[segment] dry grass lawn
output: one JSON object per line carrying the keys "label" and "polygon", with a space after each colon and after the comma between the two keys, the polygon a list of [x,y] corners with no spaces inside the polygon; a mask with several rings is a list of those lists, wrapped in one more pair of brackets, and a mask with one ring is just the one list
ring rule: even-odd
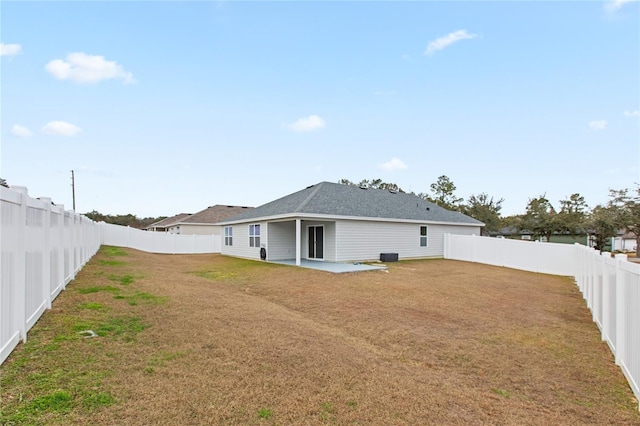
{"label": "dry grass lawn", "polygon": [[[336,274],[212,255],[161,255],[104,247],[59,297],[32,330],[27,344],[20,345],[0,368],[1,424],[183,425],[442,424],[640,424],[639,406],[597,329],[576,286],[570,279],[448,260],[407,261],[389,264],[389,272]],[[84,337],[79,331],[94,330],[98,337]]]}

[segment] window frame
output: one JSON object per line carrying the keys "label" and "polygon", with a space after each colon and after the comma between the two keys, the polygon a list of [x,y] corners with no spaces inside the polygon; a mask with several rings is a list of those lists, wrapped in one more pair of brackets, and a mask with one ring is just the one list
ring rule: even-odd
{"label": "window frame", "polygon": [[[419,245],[421,248],[424,247],[428,247],[428,225],[420,225],[419,230]],[[423,228],[424,230],[424,235],[423,232]]]}
{"label": "window frame", "polygon": [[259,248],[260,247],[261,237],[261,226],[258,222],[258,224],[250,224],[249,227],[249,247]]}
{"label": "window frame", "polygon": [[228,226],[224,227],[224,245],[227,246],[232,246],[233,244],[233,227],[231,226]]}

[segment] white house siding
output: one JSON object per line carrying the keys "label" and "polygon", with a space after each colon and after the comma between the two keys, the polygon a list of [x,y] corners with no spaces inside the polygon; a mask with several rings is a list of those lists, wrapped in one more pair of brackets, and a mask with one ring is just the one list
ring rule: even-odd
{"label": "white house siding", "polygon": [[324,242],[324,247],[323,260],[331,262],[336,262],[336,223],[334,222],[309,220],[303,220],[301,224],[301,232],[302,236],[301,247],[301,256],[304,258],[308,258],[308,231],[308,226],[323,226],[324,228],[323,234]]}
{"label": "white house siding", "polygon": [[268,228],[266,222],[251,222],[249,223],[238,224],[232,225],[233,231],[233,237],[232,246],[225,246],[224,235],[222,238],[222,254],[227,255],[244,258],[255,259],[260,260],[260,247],[249,247],[249,225],[260,224],[261,237],[260,242],[262,247],[266,247],[268,239]]}
{"label": "white house siding", "polygon": [[296,245],[295,240],[295,221],[289,221],[285,222],[270,222],[268,225],[268,235],[267,248],[267,260],[280,260],[295,259],[296,257],[295,249]]}
{"label": "white house siding", "polygon": [[168,229],[168,233],[174,233],[184,235],[221,235],[221,227],[216,225],[199,225],[182,224],[173,226]]}
{"label": "white house siding", "polygon": [[[404,223],[369,221],[338,220],[336,224],[335,232],[338,236],[336,261],[342,262],[349,261],[358,261],[379,259],[381,253],[398,253],[399,259],[434,257],[442,257],[444,253],[444,233],[467,235],[480,234],[480,227],[470,226],[440,225],[424,223]],[[420,228],[423,224],[428,226],[428,242],[427,247],[420,247]]]}

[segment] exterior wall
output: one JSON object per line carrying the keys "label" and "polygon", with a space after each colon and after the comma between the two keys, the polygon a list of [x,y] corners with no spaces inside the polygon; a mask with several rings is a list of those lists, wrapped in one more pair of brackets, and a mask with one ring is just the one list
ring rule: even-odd
{"label": "exterior wall", "polygon": [[[337,262],[336,251],[336,223],[334,222],[307,220],[303,220],[301,224],[301,234],[302,239],[301,244],[301,257],[307,259],[309,254],[308,243],[309,245],[308,228],[310,226],[323,226],[324,228],[323,234],[324,238],[324,249],[323,260],[333,262]],[[295,226],[294,228],[294,234],[295,232]]]}
{"label": "exterior wall", "polygon": [[[335,234],[338,235],[336,261],[342,262],[351,261],[378,260],[381,253],[398,253],[399,259],[434,257],[444,257],[444,233],[467,235],[480,235],[480,227],[410,223],[339,220],[336,224]],[[420,247],[420,226],[428,225],[428,240],[427,247]]]}
{"label": "exterior wall", "polygon": [[175,225],[170,227],[167,232],[174,234],[189,235],[221,235],[221,227],[217,225],[203,225],[183,224]]}
{"label": "exterior wall", "polygon": [[[233,246],[225,246],[224,235],[222,237],[222,254],[227,255],[244,258],[260,260],[260,247],[249,247],[249,225],[256,224],[260,224],[260,242],[261,247],[266,247],[268,239],[268,227],[266,222],[249,222],[245,223],[232,225],[233,231]],[[222,227],[221,232],[224,233],[224,227]]]}
{"label": "exterior wall", "polygon": [[267,260],[280,260],[295,259],[296,255],[295,250],[296,245],[295,238],[295,221],[289,221],[285,222],[270,222],[268,225],[267,256]]}

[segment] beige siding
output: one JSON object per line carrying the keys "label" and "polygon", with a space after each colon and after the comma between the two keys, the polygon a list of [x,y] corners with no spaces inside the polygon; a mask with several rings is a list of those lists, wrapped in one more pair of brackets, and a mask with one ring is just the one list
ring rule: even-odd
{"label": "beige siding", "polygon": [[[268,238],[267,222],[252,222],[250,223],[245,223],[232,226],[233,230],[233,246],[225,246],[224,236],[222,236],[222,254],[244,258],[255,259],[260,260],[260,247],[249,247],[249,225],[256,224],[261,224],[261,238],[260,242],[262,247],[266,247],[266,243]],[[224,226],[221,231],[224,235]]]}
{"label": "beige siding", "polygon": [[201,225],[183,224],[170,227],[167,232],[179,234],[184,235],[221,235],[221,227],[216,225]]}
{"label": "beige siding", "polygon": [[[479,235],[480,227],[469,227],[465,226],[403,223],[380,222],[370,221],[349,221],[341,220],[336,222],[336,234],[338,235],[336,260],[342,262],[347,261],[378,260],[381,253],[398,253],[400,259],[430,257],[443,257],[444,233],[468,235],[474,234]],[[428,247],[420,247],[420,225],[428,225]]]}

